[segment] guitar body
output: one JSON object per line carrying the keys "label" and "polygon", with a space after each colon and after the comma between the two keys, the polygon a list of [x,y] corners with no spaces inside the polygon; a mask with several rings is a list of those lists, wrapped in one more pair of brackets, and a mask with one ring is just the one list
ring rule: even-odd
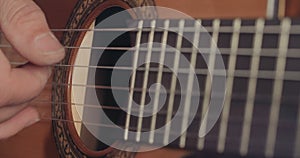
{"label": "guitar body", "polygon": [[[126,9],[146,5],[153,5],[166,7],[181,11],[195,18],[201,18],[208,19],[219,18],[232,19],[238,17],[244,19],[253,19],[266,16],[268,0],[250,0],[246,1],[236,0],[182,0],[176,1],[157,0],[154,2],[151,0],[107,0],[100,1],[96,0],[76,1],[78,0],[35,0],[45,13],[49,24],[51,28],[75,28],[79,26],[82,28],[88,28],[94,18],[98,16],[104,10],[111,7],[120,7]],[[80,141],[73,137],[66,135],[75,132],[74,127],[70,127],[67,122],[63,124],[59,121],[52,124],[52,121],[46,119],[24,130],[13,137],[0,141],[0,157],[7,158],[19,158],[23,157],[38,158],[54,158],[59,157],[59,154],[68,156],[75,155],[83,155],[73,148],[79,148],[79,150],[87,153],[91,156],[99,157],[99,156],[114,151],[111,149],[106,149],[101,152],[97,152],[87,151],[83,145],[79,145]],[[58,95],[53,92],[52,81],[51,77],[45,89],[30,105],[36,106],[42,116],[51,116],[51,113],[56,110],[51,103],[53,100],[53,96]],[[180,158],[189,153],[187,150],[164,148],[158,150],[147,152],[139,153],[135,156],[139,158],[162,157],[176,157]],[[300,17],[300,1],[296,0],[286,0],[285,5],[280,7],[278,13],[280,17],[288,16],[291,17]],[[67,45],[71,43],[77,46],[76,41],[82,41],[83,35],[65,34],[63,32],[55,32],[55,35]],[[11,61],[18,60],[18,56],[11,52],[7,54]],[[69,56],[70,61],[75,60],[73,56]],[[90,8],[90,13],[86,13],[86,8]],[[164,14],[164,18],[168,18],[168,14]],[[69,39],[75,37],[82,40]],[[65,112],[65,115],[70,115],[70,112]],[[67,92],[68,88],[60,91]],[[63,150],[62,143],[66,143]],[[95,9],[89,4],[94,4]],[[56,72],[54,78],[60,72]],[[75,144],[76,147],[69,147]],[[88,19],[83,23],[83,19]],[[66,96],[67,101],[70,97]],[[38,102],[41,100],[46,103]],[[158,12],[158,17],[161,17]],[[60,129],[65,127],[67,129]]]}

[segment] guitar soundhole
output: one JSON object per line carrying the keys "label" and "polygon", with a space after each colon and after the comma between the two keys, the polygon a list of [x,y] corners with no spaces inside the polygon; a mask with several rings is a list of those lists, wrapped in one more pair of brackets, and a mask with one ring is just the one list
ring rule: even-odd
{"label": "guitar soundhole", "polygon": [[[125,116],[123,110],[115,110],[118,106],[114,99],[112,95],[112,88],[102,88],[97,86],[110,87],[110,81],[112,69],[107,69],[97,68],[102,66],[113,67],[116,62],[120,56],[124,53],[124,51],[112,50],[103,50],[95,49],[91,51],[91,54],[89,66],[97,66],[94,70],[90,70],[94,72],[94,78],[89,71],[87,83],[96,87],[87,89],[86,93],[85,102],[96,102],[92,104],[94,105],[98,105],[98,108],[102,108],[108,118],[115,124],[120,124],[119,119]],[[96,139],[95,133],[91,133],[90,128],[95,128],[86,124],[81,127],[80,136],[81,139],[88,148],[92,150],[99,151],[103,150],[109,147],[107,142],[105,143],[101,142],[97,137]],[[109,135],[109,128],[102,127],[102,125],[101,118],[105,116],[97,116],[96,120],[93,117],[92,111],[96,110],[93,108],[85,107],[84,110],[82,120],[88,122],[97,122],[96,128],[104,135]],[[113,36],[113,32],[102,32],[94,31],[92,47],[99,47],[103,46],[106,41],[105,38],[109,36]],[[131,44],[130,41],[129,33],[125,33],[120,36],[111,42],[108,47],[130,47]],[[119,12],[123,11],[125,9],[118,7],[112,7],[104,11],[96,18],[95,25],[95,29],[97,29],[97,25],[102,21],[110,16]],[[116,27],[121,28],[127,26],[126,22],[131,18],[129,14],[124,15],[123,21],[118,21],[118,23],[111,24],[110,26],[106,26],[111,28]],[[92,98],[88,96],[88,93],[95,90],[96,94],[96,98]],[[109,144],[113,144],[117,139],[113,139],[114,137],[110,136]],[[99,104],[94,104],[97,102]],[[99,119],[101,121],[96,121]]]}
{"label": "guitar soundhole", "polygon": [[[54,137],[61,157],[98,157],[106,155],[113,150],[111,144],[115,143],[118,139],[113,137],[114,133],[104,131],[98,126],[106,125],[102,123],[94,124],[94,121],[101,121],[101,115],[98,114],[98,110],[104,108],[104,106],[111,107],[106,109],[104,115],[109,116],[109,119],[116,124],[123,114],[121,110],[108,110],[118,107],[114,102],[113,98],[109,97],[109,92],[104,92],[105,88],[96,88],[98,84],[105,83],[109,77],[109,71],[96,71],[98,66],[105,65],[112,65],[118,59],[118,55],[122,55],[122,51],[116,51],[101,49],[94,49],[92,45],[102,45],[101,41],[105,40],[107,36],[102,30],[103,36],[98,36],[98,31],[94,30],[103,20],[114,14],[124,11],[123,17],[112,23],[108,23],[107,27],[116,27],[121,28],[127,25],[127,20],[136,15],[132,12],[128,13],[128,9],[140,6],[141,5],[146,6],[155,4],[150,0],[144,0],[140,4],[133,0],[123,0],[111,1],[105,0],[103,1],[91,0],[89,1],[78,1],[75,6],[66,27],[68,31],[64,31],[62,41],[63,45],[71,48],[66,48],[66,57],[60,64],[64,65],[55,67],[55,72],[53,76],[54,80],[57,84],[53,85],[52,98],[53,102],[52,106],[53,128]],[[123,43],[119,46],[127,47],[131,46],[129,34],[125,32],[108,45],[118,47],[116,44]],[[89,129],[92,124],[97,131],[96,134],[100,134],[105,137],[108,135],[110,139],[109,142],[100,142],[94,132]],[[89,113],[94,111],[94,115]],[[91,30],[84,31],[86,28]]]}
{"label": "guitar soundhole", "polygon": [[[145,79],[147,49],[148,45],[149,31],[142,31],[138,55],[138,63],[135,77],[134,85],[131,85],[133,69],[134,57],[137,33],[136,29],[128,31],[112,31],[108,30],[104,31],[93,31],[92,49],[89,64],[89,69],[87,81],[87,85],[94,85],[94,88],[87,88],[84,105],[96,105],[103,110],[104,113],[98,113],[94,112],[99,110],[92,107],[84,107],[83,117],[82,118],[83,122],[89,122],[81,127],[80,133],[80,137],[88,148],[97,151],[102,150],[113,144],[124,140],[123,132],[119,133],[115,129],[115,125],[122,130],[126,130],[127,110],[128,107],[129,93],[133,93],[132,98],[133,102],[139,106],[131,109],[129,129],[132,133],[128,134],[128,142],[135,140],[136,135],[134,133],[138,130],[139,112],[139,107],[141,104],[145,105],[144,113],[141,130],[143,132],[147,132],[151,131],[151,125],[153,109],[153,100],[155,93],[159,64],[154,62],[149,63],[150,70],[147,80],[147,87],[143,87]],[[119,29],[131,27],[138,21],[132,20],[130,15],[123,12],[117,19],[106,21],[106,18],[116,13],[123,11],[123,9],[118,7],[114,7],[106,10],[98,16],[95,22],[95,29]],[[157,112],[157,117],[155,129],[165,126],[167,116],[166,112],[168,109],[168,102],[165,101],[170,99],[170,92],[166,91],[164,92],[160,90],[159,95],[166,95],[159,100],[160,107]],[[161,86],[166,90],[170,90],[171,86],[170,80],[172,77],[172,70],[168,67],[164,66],[164,72],[162,73]],[[175,84],[176,93],[174,98],[172,119],[177,110],[181,101],[181,94],[179,93],[181,86],[177,78]],[[168,45],[175,45],[177,36],[177,33],[169,31]],[[154,34],[154,42],[161,43],[162,35],[161,31]],[[117,74],[119,80],[112,85],[114,74]],[[159,52],[154,52],[152,58],[159,59]],[[170,53],[166,56],[171,58],[168,60],[171,64],[174,53]],[[141,142],[147,143],[149,138],[147,137],[142,137]],[[191,45],[185,38],[184,45]],[[155,139],[162,139],[162,135],[158,135]],[[144,91],[146,94],[145,98],[141,98]],[[184,56],[189,59],[190,57],[188,53]],[[177,74],[182,76],[186,77],[186,74]],[[159,46],[153,45],[153,47],[159,48]],[[120,63],[119,63],[120,60],[126,60]],[[100,141],[105,139],[105,143]],[[107,49],[98,49],[96,48],[106,48]],[[110,120],[114,126],[111,126]],[[144,21],[146,23],[151,21]],[[95,125],[88,125],[92,123]]]}

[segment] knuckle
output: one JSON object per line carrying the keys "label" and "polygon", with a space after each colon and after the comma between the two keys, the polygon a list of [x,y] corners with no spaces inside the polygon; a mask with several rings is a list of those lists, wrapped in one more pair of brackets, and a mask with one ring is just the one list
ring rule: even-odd
{"label": "knuckle", "polygon": [[6,11],[4,11],[4,14],[2,14],[4,20],[4,24],[9,25],[18,26],[22,25],[26,25],[30,23],[34,23],[38,22],[45,17],[44,13],[41,10],[33,1],[26,1],[14,0],[7,3],[6,4]]}

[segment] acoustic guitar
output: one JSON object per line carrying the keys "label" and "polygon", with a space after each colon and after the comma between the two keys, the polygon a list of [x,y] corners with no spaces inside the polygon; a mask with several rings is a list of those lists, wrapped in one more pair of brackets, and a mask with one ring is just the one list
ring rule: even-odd
{"label": "acoustic guitar", "polygon": [[[59,63],[53,66],[53,74],[41,95],[30,103],[40,111],[41,121],[33,126],[26,129],[11,138],[0,142],[0,157],[28,157],[32,158],[77,157],[139,158],[158,157],[196,158],[201,157],[295,157],[300,157],[300,22],[300,0],[254,0],[250,1],[230,0],[196,0],[178,1],[146,0],[35,0],[45,13],[52,31],[60,40],[66,50],[66,57]],[[1,43],[13,65],[20,65],[27,62],[16,54],[2,36]]]}

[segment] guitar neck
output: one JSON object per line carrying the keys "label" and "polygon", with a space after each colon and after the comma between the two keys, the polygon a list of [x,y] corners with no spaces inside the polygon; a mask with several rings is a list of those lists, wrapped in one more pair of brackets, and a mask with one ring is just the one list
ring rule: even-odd
{"label": "guitar neck", "polygon": [[[109,113],[115,113],[120,119],[114,120],[127,131],[134,131],[138,134],[125,133],[121,135],[114,135],[116,139],[158,145],[169,145],[187,149],[203,150],[221,153],[229,153],[239,155],[253,155],[270,157],[283,155],[290,157],[299,156],[300,140],[300,104],[299,100],[300,92],[300,69],[299,65],[300,59],[300,22],[286,18],[281,20],[266,20],[262,19],[252,20],[199,20],[195,22],[191,20],[155,20],[130,22],[130,26],[139,28],[135,30],[120,28],[96,28],[95,37],[102,37],[109,32],[123,31],[136,47],[128,51],[132,54],[125,65],[118,65],[114,62],[109,64],[105,58],[96,65],[101,76],[111,76],[112,70],[126,74],[132,74],[129,86],[129,99],[125,99],[121,105],[114,101],[106,94],[116,90],[120,93],[128,93],[128,82],[117,87],[110,84],[110,77],[96,81],[96,86],[101,89],[96,93],[107,101],[99,100],[101,105],[109,105],[115,107],[122,106],[136,116],[127,115],[124,111],[108,109]],[[116,60],[130,48],[124,47],[124,42],[113,42],[104,51],[100,50],[103,46],[95,39],[92,47],[98,50],[92,51],[91,59],[102,54],[110,53],[110,59]],[[154,116],[150,116],[158,107],[160,101],[159,97],[166,96],[163,105]],[[165,90],[158,88],[150,88],[155,82],[164,86]],[[171,124],[164,126],[178,115],[176,124]],[[224,87],[224,93],[214,91],[216,87]],[[195,73],[196,79],[192,81],[189,77],[191,73]],[[225,77],[224,82],[214,83],[221,77]],[[160,127],[165,127],[159,132],[150,132]],[[180,58],[186,58],[190,64],[185,64]],[[139,104],[139,108],[132,106],[133,102]],[[216,106],[221,105],[221,112]],[[176,134],[184,133],[177,138]],[[142,136],[141,132],[149,132]],[[84,119],[87,123],[92,120]],[[198,83],[200,89],[195,88]],[[159,47],[156,43],[162,43]],[[220,60],[225,64],[219,64]],[[194,98],[199,96],[199,100]],[[124,98],[128,98],[126,94]]]}
{"label": "guitar neck", "polygon": [[[211,65],[212,52],[214,45],[209,41],[202,40],[200,35],[199,43],[191,43],[183,40],[180,50],[185,56],[191,60],[193,47],[198,45],[202,54],[202,60],[201,55],[197,55],[197,62],[195,65],[195,71],[198,77],[201,89],[200,93],[193,91],[194,95],[201,94],[200,104],[196,118],[185,135],[181,136],[178,140],[172,143],[182,147],[190,147],[200,150],[204,149],[221,152],[226,152],[239,153],[243,155],[249,154],[276,155],[283,153],[296,153],[299,131],[295,132],[299,125],[298,117],[299,105],[300,67],[297,66],[300,61],[300,55],[299,53],[300,45],[296,42],[300,40],[300,29],[298,21],[280,20],[261,20],[247,20],[243,21],[237,20],[208,20],[201,21],[202,26],[208,31],[216,45],[220,50],[227,74],[226,89],[223,112],[210,133],[206,136],[202,138],[198,138],[200,127],[201,118],[204,118],[205,110],[209,107],[211,96],[211,85],[210,81],[212,77],[207,68]],[[186,22],[183,31],[183,36],[188,38],[192,41],[196,31],[193,23]],[[178,41],[178,36],[175,32],[175,35],[169,34],[167,44],[177,48],[176,38]],[[164,113],[158,116],[157,120],[166,120],[170,114],[174,117],[175,109],[172,114]],[[183,75],[189,73],[188,69],[183,66],[179,65],[178,73]],[[171,22],[175,26],[170,26],[170,30],[177,32],[181,29],[176,24],[176,22]],[[145,40],[140,43],[148,43],[151,29],[144,34],[148,37],[140,37]],[[151,121],[150,117],[147,123],[143,123],[143,128],[150,129]],[[159,143],[163,143],[164,137],[168,134],[164,133],[161,139],[157,139]],[[171,53],[166,53],[166,57],[175,58]],[[171,93],[172,89],[171,85],[165,88]],[[201,65],[200,61],[204,62],[205,56],[207,64]],[[162,79],[167,83],[170,76]],[[218,75],[218,68],[215,68],[214,74]],[[186,95],[182,93],[174,98],[176,101],[180,95]],[[172,127],[170,131],[179,130]],[[140,73],[142,77],[146,69]],[[142,83],[136,87],[142,88]],[[155,72],[155,65],[153,69]],[[183,113],[183,111],[176,111]]]}

